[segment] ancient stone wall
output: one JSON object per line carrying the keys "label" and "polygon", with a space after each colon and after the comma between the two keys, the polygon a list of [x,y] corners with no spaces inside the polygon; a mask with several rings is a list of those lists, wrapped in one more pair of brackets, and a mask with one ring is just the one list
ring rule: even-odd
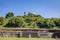
{"label": "ancient stone wall", "polygon": [[[20,37],[25,38],[57,38],[55,37],[60,38],[60,33],[58,31],[54,30],[54,31],[49,30],[51,31],[47,30],[42,29],[44,30],[39,30],[33,29],[35,30],[30,29],[32,30],[28,29],[20,30],[14,30],[16,29],[9,31],[1,31],[0,29],[0,37],[14,37],[18,38],[16,37],[22,38]],[[56,31],[56,32],[55,33],[55,31]],[[58,32],[58,33],[57,34],[57,32]]]}

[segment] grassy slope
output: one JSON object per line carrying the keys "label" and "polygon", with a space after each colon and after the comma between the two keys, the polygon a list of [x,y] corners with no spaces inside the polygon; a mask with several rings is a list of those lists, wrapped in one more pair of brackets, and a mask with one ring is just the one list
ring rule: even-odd
{"label": "grassy slope", "polygon": [[0,38],[0,40],[54,40],[56,39],[48,38]]}

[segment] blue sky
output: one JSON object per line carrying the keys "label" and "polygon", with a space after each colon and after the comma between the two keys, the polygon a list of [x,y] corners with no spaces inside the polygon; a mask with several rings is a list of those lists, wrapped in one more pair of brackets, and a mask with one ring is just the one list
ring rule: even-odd
{"label": "blue sky", "polygon": [[25,11],[26,12],[31,12],[41,15],[46,18],[46,17],[49,18],[55,17],[56,19],[56,17],[59,18],[60,18],[60,0],[0,0],[0,16],[4,16],[5,18],[5,16],[8,12],[12,12],[16,15],[15,16],[19,15],[23,15]]}

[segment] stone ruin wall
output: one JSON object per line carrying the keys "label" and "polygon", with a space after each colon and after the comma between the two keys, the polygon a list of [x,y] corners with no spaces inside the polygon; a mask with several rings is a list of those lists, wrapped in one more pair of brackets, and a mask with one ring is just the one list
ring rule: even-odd
{"label": "stone ruin wall", "polygon": [[[19,30],[15,31],[17,30],[13,31],[0,31],[0,37],[11,37],[22,38],[20,37],[25,38],[51,38],[55,37],[56,34],[58,34],[58,33],[54,34],[54,32],[50,32],[47,30],[42,29],[44,30],[35,30],[35,29],[33,30],[29,29],[31,30],[24,29],[26,30]],[[58,35],[58,37],[59,37],[59,36]]]}

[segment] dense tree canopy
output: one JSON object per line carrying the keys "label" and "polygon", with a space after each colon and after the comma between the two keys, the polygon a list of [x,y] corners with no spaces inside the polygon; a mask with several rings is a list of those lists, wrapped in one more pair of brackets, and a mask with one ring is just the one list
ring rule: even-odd
{"label": "dense tree canopy", "polygon": [[[3,27],[20,27],[20,28],[54,28],[55,26],[56,28],[60,28],[60,18],[45,18],[40,15],[35,14],[34,13],[28,12],[28,14],[27,15],[25,11],[23,16],[14,16],[14,13],[13,12],[8,12],[8,14],[6,14],[6,17],[4,18],[4,17],[0,17],[0,25],[3,25]],[[3,24],[4,24],[4,25]]]}

